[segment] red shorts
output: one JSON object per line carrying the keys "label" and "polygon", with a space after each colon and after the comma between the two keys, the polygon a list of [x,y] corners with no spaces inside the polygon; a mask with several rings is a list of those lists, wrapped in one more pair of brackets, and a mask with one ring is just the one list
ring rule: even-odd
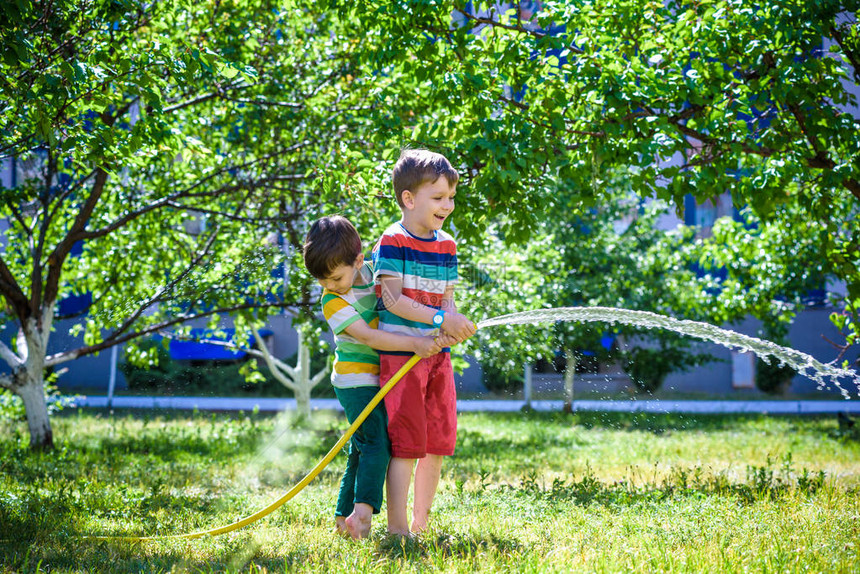
{"label": "red shorts", "polygon": [[[393,457],[410,459],[423,457],[427,454],[448,456],[454,453],[457,426],[456,411],[456,394],[452,367],[449,353],[440,353],[429,358],[421,359],[389,392],[384,398],[388,419],[388,429]],[[384,385],[411,356],[380,354],[380,384]]]}

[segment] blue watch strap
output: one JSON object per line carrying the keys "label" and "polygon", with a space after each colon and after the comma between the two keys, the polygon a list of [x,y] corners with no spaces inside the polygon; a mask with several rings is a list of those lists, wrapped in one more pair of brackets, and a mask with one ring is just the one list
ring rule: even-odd
{"label": "blue watch strap", "polygon": [[433,317],[433,325],[437,327],[441,326],[444,320],[444,317],[445,311],[441,309],[439,309]]}

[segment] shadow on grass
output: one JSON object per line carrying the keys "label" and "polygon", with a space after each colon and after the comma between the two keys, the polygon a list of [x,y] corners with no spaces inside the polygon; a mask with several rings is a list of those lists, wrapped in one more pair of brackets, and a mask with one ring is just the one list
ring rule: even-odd
{"label": "shadow on grass", "polygon": [[192,541],[186,544],[173,541],[168,544],[160,542],[94,541],[68,538],[52,540],[45,544],[33,543],[20,545],[12,551],[0,553],[4,566],[14,568],[17,572],[40,571],[44,568],[54,571],[110,572],[218,572],[241,569],[251,561],[257,566],[273,572],[282,571],[287,557],[262,557],[256,555],[256,545],[240,541],[231,541],[206,559],[193,558],[189,556],[199,544]]}
{"label": "shadow on grass", "polygon": [[[252,530],[243,534],[221,537],[215,550],[206,547],[211,543],[208,537],[192,540],[174,539],[173,535],[212,528],[213,523],[201,524],[195,527],[136,524],[128,528],[117,528],[110,532],[92,532],[76,521],[55,517],[39,522],[21,521],[9,522],[4,516],[0,527],[6,532],[15,532],[12,538],[0,540],[0,571],[5,572],[4,567],[16,572],[46,571],[121,572],[168,572],[177,571],[208,572],[240,569],[249,562],[279,572],[294,559],[299,564],[297,553],[280,556],[258,556],[260,544],[255,538]],[[128,540],[136,536],[163,536],[152,540]],[[204,560],[189,558],[202,550],[209,556]],[[203,521],[216,519],[203,517]]]}
{"label": "shadow on grass", "polygon": [[[458,441],[456,455],[460,460],[475,460],[494,457],[501,453],[512,455],[527,456],[550,448],[563,449],[591,444],[594,439],[593,435],[571,431],[593,429],[625,433],[642,432],[652,434],[656,436],[674,434],[678,435],[728,431],[749,430],[761,431],[773,422],[763,415],[737,416],[716,415],[694,417],[670,414],[630,413],[578,413],[574,414],[529,412],[525,413],[500,413],[482,416],[477,420],[464,418],[458,430]],[[792,423],[787,430],[783,424],[777,432],[797,431]],[[826,425],[821,424],[820,436],[828,436],[824,431]]]}
{"label": "shadow on grass", "polygon": [[674,467],[668,475],[661,479],[630,479],[610,482],[597,479],[588,466],[581,478],[566,481],[556,477],[551,484],[541,483],[537,472],[524,473],[518,485],[502,485],[497,494],[534,503],[539,501],[555,505],[575,504],[582,506],[598,505],[615,507],[637,505],[643,503],[658,503],[677,498],[731,497],[746,506],[764,500],[774,500],[790,496],[808,497],[833,488],[824,471],[811,471],[805,467],[797,471],[792,464],[790,453],[778,462],[769,457],[764,465],[746,465],[746,480],[733,480],[724,473],[710,473],[697,466],[690,468]]}
{"label": "shadow on grass", "polygon": [[[86,413],[91,425],[101,427],[98,435],[81,437],[62,443],[62,449],[74,450],[76,459],[87,458],[96,459],[108,456],[115,458],[140,456],[157,458],[165,462],[194,459],[209,460],[255,454],[274,446],[277,439],[294,435],[300,431],[309,437],[304,443],[293,442],[288,445],[292,452],[310,457],[323,456],[348,426],[344,417],[322,418],[314,417],[309,421],[301,422],[283,413],[237,413],[233,412],[211,413],[166,410],[158,411],[121,410],[103,414]],[[64,413],[61,417],[73,419],[81,416],[80,410],[70,414]]]}
{"label": "shadow on grass", "polygon": [[[231,570],[244,570],[251,563],[260,571],[290,571],[296,568],[306,569],[313,563],[323,569],[338,562],[338,553],[320,553],[319,549],[299,548],[272,555],[260,552],[261,543],[250,534],[233,538],[221,538],[217,549],[208,549],[206,559],[192,557],[207,542],[198,540],[185,541],[167,540],[134,542],[121,540],[90,540],[77,537],[72,533],[54,533],[35,540],[21,541],[8,546],[0,546],[0,559],[4,565],[18,571],[36,570],[38,565],[47,566],[52,570],[113,571],[181,571],[204,572]],[[409,539],[386,535],[377,542],[372,553],[374,563],[387,562],[393,565],[402,562],[416,563],[445,560],[468,560],[484,553],[509,554],[524,551],[521,543],[516,540],[492,535],[466,534],[459,535],[438,534]]]}
{"label": "shadow on grass", "polygon": [[429,534],[415,537],[405,537],[390,535],[383,538],[378,544],[375,551],[375,557],[395,561],[401,560],[414,561],[432,556],[436,558],[465,558],[472,557],[481,552],[492,551],[499,553],[510,553],[522,550],[521,544],[516,540],[494,536],[471,535]]}

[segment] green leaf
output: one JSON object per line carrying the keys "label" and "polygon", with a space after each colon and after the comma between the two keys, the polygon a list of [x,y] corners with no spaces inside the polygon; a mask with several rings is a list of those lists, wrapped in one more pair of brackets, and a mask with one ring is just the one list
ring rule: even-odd
{"label": "green leaf", "polygon": [[230,79],[238,75],[240,71],[236,68],[229,64],[225,64],[219,67],[219,73],[226,78]]}

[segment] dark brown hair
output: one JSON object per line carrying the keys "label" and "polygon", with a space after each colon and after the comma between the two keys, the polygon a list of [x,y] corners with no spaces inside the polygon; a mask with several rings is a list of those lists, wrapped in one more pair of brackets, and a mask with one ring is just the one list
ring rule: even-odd
{"label": "dark brown hair", "polygon": [[399,206],[403,207],[402,193],[406,190],[413,192],[421,185],[425,183],[433,183],[441,177],[445,177],[451,187],[456,185],[459,179],[459,175],[448,160],[443,155],[424,149],[407,149],[402,151],[400,156],[394,167],[392,175],[392,181],[396,198]]}
{"label": "dark brown hair", "polygon": [[303,248],[303,256],[305,265],[311,275],[318,279],[326,279],[335,268],[341,265],[353,265],[362,248],[360,237],[352,224],[347,218],[338,215],[323,217],[314,222],[307,234]]}

